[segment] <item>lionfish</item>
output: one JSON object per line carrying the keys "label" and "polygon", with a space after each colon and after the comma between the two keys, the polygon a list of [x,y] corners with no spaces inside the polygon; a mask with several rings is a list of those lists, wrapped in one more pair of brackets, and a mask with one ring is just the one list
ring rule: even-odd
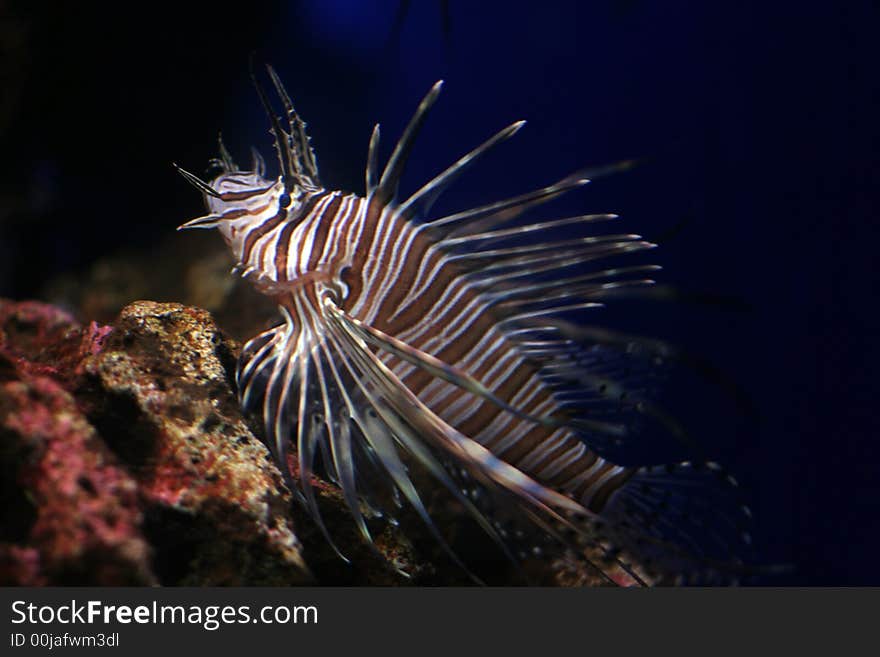
{"label": "lionfish", "polygon": [[[422,100],[380,171],[378,123],[368,146],[364,195],[326,189],[321,183],[316,159],[303,123],[273,68],[267,72],[285,112],[277,114],[255,75],[254,84],[269,118],[280,172],[270,179],[256,149],[250,170],[241,170],[220,141],[219,174],[209,183],[177,167],[181,174],[203,193],[210,213],[182,224],[179,229],[218,229],[237,261],[236,271],[276,302],[284,322],[252,338],[242,349],[235,377],[243,410],[262,414],[267,443],[292,489],[333,544],[321,518],[311,478],[317,469],[339,487],[360,534],[372,541],[366,518],[407,502],[456,560],[427,508],[425,486],[441,485],[512,560],[520,559],[524,541],[539,535],[582,554],[611,581],[642,584],[727,582],[737,576],[742,546],[749,544],[749,511],[732,492],[737,482],[715,463],[704,459],[662,464],[626,463],[628,449],[645,440],[644,419],[675,427],[650,399],[651,372],[676,354],[670,345],[575,322],[577,311],[597,308],[614,295],[651,286],[656,265],[601,265],[610,258],[648,250],[656,246],[634,234],[592,234],[588,229],[617,215],[595,214],[523,222],[523,213],[588,183],[590,175],[581,171],[534,191],[449,214],[433,215],[432,206],[449,185],[490,149],[516,134],[526,122],[515,122],[467,153],[405,198],[398,194],[399,183],[416,138],[443,85],[438,81]],[[298,487],[289,471],[288,454],[293,445],[299,462]]]}

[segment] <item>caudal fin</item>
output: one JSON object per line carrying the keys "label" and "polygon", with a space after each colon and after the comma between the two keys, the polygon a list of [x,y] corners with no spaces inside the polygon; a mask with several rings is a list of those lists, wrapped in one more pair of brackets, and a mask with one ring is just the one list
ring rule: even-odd
{"label": "caudal fin", "polygon": [[612,495],[601,515],[609,522],[609,531],[618,547],[634,555],[653,583],[668,584],[735,584],[762,571],[755,564],[751,533],[752,513],[742,500],[737,481],[715,462],[687,462],[638,468],[625,485]]}

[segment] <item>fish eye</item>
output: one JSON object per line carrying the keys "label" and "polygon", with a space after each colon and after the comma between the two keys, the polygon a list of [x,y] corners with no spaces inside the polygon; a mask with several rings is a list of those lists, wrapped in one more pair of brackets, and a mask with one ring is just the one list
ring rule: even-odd
{"label": "fish eye", "polygon": [[281,208],[285,209],[290,206],[291,202],[291,196],[285,191],[279,198],[279,204]]}

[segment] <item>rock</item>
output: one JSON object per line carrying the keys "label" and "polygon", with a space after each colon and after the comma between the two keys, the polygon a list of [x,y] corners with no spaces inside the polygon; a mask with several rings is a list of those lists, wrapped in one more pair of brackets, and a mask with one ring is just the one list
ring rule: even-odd
{"label": "rock", "polygon": [[124,308],[100,353],[87,357],[83,366],[86,377],[82,394],[90,417],[112,451],[121,459],[138,483],[146,518],[144,531],[156,550],[154,565],[163,584],[299,584],[312,582],[289,518],[290,497],[266,450],[250,431],[240,414],[227,374],[234,360],[229,346],[206,311],[175,304],[139,302]]}
{"label": "rock", "polygon": [[[0,500],[0,584],[31,585],[83,584],[252,585],[343,584],[349,585],[472,584],[471,576],[451,559],[410,509],[400,510],[401,528],[377,519],[369,522],[376,544],[368,545],[357,531],[338,488],[315,477],[313,482],[324,521],[333,542],[351,563],[342,560],[312,518],[293,499],[260,436],[260,427],[243,417],[234,391],[233,379],[239,344],[223,335],[207,310],[179,304],[139,301],[125,307],[111,325],[80,326],[70,314],[44,303],[0,301]],[[604,582],[580,561],[532,559],[520,571],[511,565],[480,529],[443,495],[441,486],[425,502],[455,551],[490,584],[596,585]],[[295,455],[290,457],[291,472],[298,471]]]}
{"label": "rock", "polygon": [[[68,313],[44,303],[0,301],[0,464],[4,513],[0,519],[0,583],[23,585],[54,584],[289,585],[312,583],[404,584],[414,580],[396,571],[393,564],[416,577],[432,570],[416,562],[407,540],[392,528],[377,527],[378,552],[363,543],[353,529],[343,500],[334,487],[315,479],[321,506],[337,544],[353,562],[347,567],[292,498],[276,465],[241,413],[231,384],[238,344],[222,335],[208,311],[171,303],[139,302],[126,306],[111,326],[81,327]],[[306,549],[293,530],[301,526]],[[314,563],[317,581],[305,561]]]}
{"label": "rock", "polygon": [[83,357],[100,349],[103,340],[110,331],[110,327],[100,327],[94,322],[84,331],[77,321],[67,312],[51,305],[30,301],[16,303],[0,300],[0,354],[17,369],[26,374],[48,376],[71,386],[75,378],[81,371],[79,367]]}
{"label": "rock", "polygon": [[78,361],[97,346],[105,333],[93,326],[84,331],[70,315],[54,307],[34,302],[13,303],[0,300],[0,499],[0,584],[153,584],[155,580],[148,565],[149,547],[139,532],[142,520],[135,482],[118,464],[82,413],[72,395],[63,387],[75,378]]}
{"label": "rock", "polygon": [[45,376],[22,373],[18,378],[13,377],[14,367],[7,361],[0,392],[0,467],[3,505],[0,511],[0,583],[25,585],[44,584],[135,585],[157,583],[149,564],[150,549],[141,532],[143,517],[138,503],[137,484],[102,442],[78,408],[72,396],[55,381]]}

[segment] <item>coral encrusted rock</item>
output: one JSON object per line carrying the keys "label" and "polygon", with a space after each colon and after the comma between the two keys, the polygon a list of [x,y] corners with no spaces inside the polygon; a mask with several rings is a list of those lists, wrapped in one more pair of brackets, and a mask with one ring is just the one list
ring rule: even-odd
{"label": "coral encrusted rock", "polygon": [[[409,507],[398,509],[400,525],[370,518],[372,546],[362,538],[337,487],[315,476],[311,481],[330,541],[315,520],[295,501],[268,449],[260,440],[261,427],[242,415],[235,391],[234,374],[239,345],[220,330],[209,311],[176,303],[137,302],[127,305],[109,325],[80,325],[69,313],[49,304],[0,300],[0,585],[345,585],[472,584],[475,579],[451,557]],[[579,559],[531,558],[518,570],[443,490],[426,482],[428,510],[455,552],[489,584],[600,585],[603,581]],[[289,470],[298,473],[295,455],[289,455]]]}
{"label": "coral encrusted rock", "polygon": [[143,517],[138,500],[137,484],[102,441],[59,379],[68,380],[91,332],[81,330],[72,318],[52,307],[34,303],[15,304],[0,301],[0,501],[0,583],[10,585],[65,584],[152,584],[156,582],[149,565],[150,549],[141,532]]}
{"label": "coral encrusted rock", "polygon": [[175,304],[139,302],[124,308],[100,353],[85,358],[83,394],[89,414],[108,446],[137,480],[145,514],[144,530],[155,550],[153,563],[163,580],[182,584],[297,584],[311,581],[289,518],[290,497],[264,446],[253,436],[242,417],[228,378],[234,356],[207,311]]}
{"label": "coral encrusted rock", "polygon": [[313,480],[327,526],[352,563],[342,561],[309,516],[294,502],[274,461],[240,411],[232,382],[238,345],[223,334],[207,311],[174,303],[136,302],[126,306],[111,324],[82,326],[68,313],[49,304],[0,300],[0,585],[206,585],[407,584],[435,571],[415,559],[409,542],[393,527],[376,526],[376,549],[367,546],[354,529],[343,500],[333,485]]}

